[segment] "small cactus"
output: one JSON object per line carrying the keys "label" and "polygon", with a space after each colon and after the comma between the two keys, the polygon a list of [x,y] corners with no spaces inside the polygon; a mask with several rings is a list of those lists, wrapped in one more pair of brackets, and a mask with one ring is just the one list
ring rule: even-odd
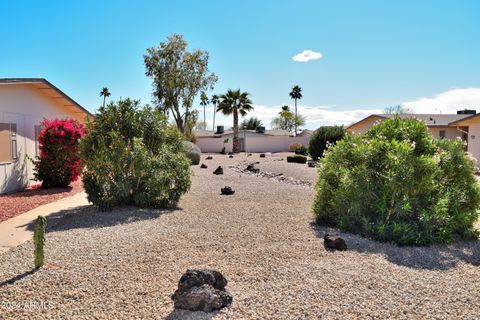
{"label": "small cactus", "polygon": [[36,220],[35,228],[34,233],[34,254],[35,258],[34,262],[35,264],[35,268],[37,269],[43,266],[44,262],[45,233],[46,227],[47,222],[45,216],[38,216]]}

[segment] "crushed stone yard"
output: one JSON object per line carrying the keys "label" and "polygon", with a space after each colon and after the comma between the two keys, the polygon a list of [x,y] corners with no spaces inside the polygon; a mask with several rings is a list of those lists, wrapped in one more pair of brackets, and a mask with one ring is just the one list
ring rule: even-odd
{"label": "crushed stone yard", "polygon": [[[201,160],[208,168],[195,167],[191,192],[184,195],[176,210],[145,210],[133,208],[116,209],[110,212],[100,212],[89,206],[58,214],[49,218],[46,266],[32,273],[33,243],[28,242],[0,256],[0,319],[291,319],[478,319],[480,312],[480,241],[424,248],[399,247],[313,225],[311,206],[314,195],[312,187],[234,171],[230,166],[259,161],[258,168],[297,180],[314,181],[317,170],[306,165],[285,163],[285,154],[268,155],[264,158],[240,154],[230,158],[224,155],[213,155],[213,160]],[[211,268],[219,270],[228,280],[227,290],[233,295],[233,305],[216,313],[174,311],[170,297],[176,289],[179,278],[189,268]],[[323,247],[323,234],[335,231],[347,241],[350,250],[343,252],[328,252]],[[229,185],[237,192],[230,196],[220,196],[220,188]],[[44,308],[23,308],[18,305],[32,302],[47,303]],[[224,167],[224,176],[211,174],[219,164]]]}

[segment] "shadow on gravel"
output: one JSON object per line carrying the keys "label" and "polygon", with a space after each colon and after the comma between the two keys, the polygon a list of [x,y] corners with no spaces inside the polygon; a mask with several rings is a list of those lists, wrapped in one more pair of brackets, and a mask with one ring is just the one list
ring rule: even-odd
{"label": "shadow on gravel", "polygon": [[210,312],[208,313],[201,311],[194,312],[192,311],[178,309],[173,311],[164,319],[167,320],[209,320],[216,316],[218,312]]}
{"label": "shadow on gravel", "polygon": [[462,241],[458,241],[451,245],[434,245],[427,247],[398,246],[393,244],[378,242],[353,234],[342,232],[338,229],[320,226],[312,221],[311,226],[318,237],[323,238],[326,233],[337,234],[343,238],[346,242],[349,250],[364,253],[380,254],[384,255],[387,260],[397,265],[417,269],[440,270],[447,270],[454,267],[460,262],[468,263],[476,266],[480,266],[480,241],[472,241],[468,242]]}
{"label": "shadow on gravel", "polygon": [[0,283],[0,288],[4,287],[4,286],[13,284],[18,281],[30,275],[35,273],[38,269],[35,269],[35,268],[13,277]]}
{"label": "shadow on gravel", "polygon": [[[164,214],[170,213],[174,211],[178,211],[183,209],[177,207],[166,209],[144,209],[133,207],[124,207],[116,208],[110,211],[102,212],[95,207],[90,205],[86,205],[66,210],[62,210],[47,217],[47,232],[54,232],[74,229],[93,228],[101,228],[130,223],[138,221],[148,220],[157,218]],[[34,222],[25,225],[29,231],[34,229]]]}

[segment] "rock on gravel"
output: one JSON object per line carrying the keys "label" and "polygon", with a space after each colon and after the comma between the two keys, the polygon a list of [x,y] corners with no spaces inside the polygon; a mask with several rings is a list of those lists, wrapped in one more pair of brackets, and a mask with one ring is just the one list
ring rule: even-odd
{"label": "rock on gravel", "polygon": [[224,289],[228,282],[221,273],[215,270],[207,269],[197,269],[193,270],[188,270],[181,278],[178,285],[178,288],[172,296],[175,309],[184,309],[192,311],[200,311],[209,312],[223,308],[231,304],[233,299],[231,295]]}
{"label": "rock on gravel", "polygon": [[324,237],[324,246],[326,249],[342,251],[346,251],[347,249],[347,245],[344,239],[335,235],[331,235],[327,234]]}
{"label": "rock on gravel", "polygon": [[218,166],[213,172],[213,174],[218,175],[223,175],[223,168],[220,166]]}

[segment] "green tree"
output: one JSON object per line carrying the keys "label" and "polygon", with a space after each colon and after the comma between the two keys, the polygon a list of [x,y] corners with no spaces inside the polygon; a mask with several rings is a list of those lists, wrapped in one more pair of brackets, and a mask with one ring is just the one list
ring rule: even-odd
{"label": "green tree", "polygon": [[295,115],[295,114],[289,110],[291,109],[286,105],[282,107],[282,111],[280,111],[278,116],[272,119],[271,124],[274,129],[286,130],[290,132],[294,132],[294,129],[305,125],[305,117],[300,114]]}
{"label": "green tree", "polygon": [[[295,118],[297,118],[297,100],[300,100],[302,97],[302,92],[301,94],[302,89],[297,85],[295,85],[289,95],[290,95],[291,99],[294,99],[295,103]],[[294,134],[296,137],[297,133],[297,124],[295,121],[294,128]]]}
{"label": "green tree", "polygon": [[253,110],[252,101],[248,97],[249,93],[245,92],[241,92],[240,89],[234,90],[229,89],[226,94],[221,95],[220,100],[218,107],[218,111],[220,111],[225,115],[229,115],[233,113],[233,152],[238,153],[239,151],[239,147],[238,132],[239,128],[238,119],[238,115],[245,116],[249,111]]}
{"label": "green tree", "polygon": [[103,97],[103,107],[105,107],[106,98],[110,96],[112,94],[108,91],[110,90],[106,87],[103,87],[100,93],[100,97],[104,96]]}
{"label": "green tree", "polygon": [[154,101],[157,107],[166,114],[171,113],[179,130],[185,134],[185,124],[189,122],[189,118],[192,114],[191,109],[195,98],[199,92],[203,90],[212,89],[217,80],[217,76],[209,71],[208,65],[209,57],[208,52],[196,49],[192,51],[187,50],[188,43],[184,40],[183,36],[178,34],[173,34],[167,38],[167,42],[160,42],[159,47],[152,47],[147,49],[147,53],[144,57],[144,62],[146,69],[146,75],[153,79],[153,93]]}
{"label": "green tree", "polygon": [[200,105],[203,106],[204,120],[203,118],[204,130],[206,130],[206,111],[205,109],[206,107],[210,102],[208,98],[208,97],[204,91],[202,91],[200,97]]}
{"label": "green tree", "polygon": [[247,119],[244,119],[239,127],[243,130],[256,130],[256,128],[262,126],[262,124],[261,120],[256,117],[251,117]]}
{"label": "green tree", "polygon": [[220,100],[219,96],[215,94],[211,97],[211,100],[210,100],[214,107],[213,114],[213,130],[215,133],[215,118],[217,110],[217,105],[219,104]]}

